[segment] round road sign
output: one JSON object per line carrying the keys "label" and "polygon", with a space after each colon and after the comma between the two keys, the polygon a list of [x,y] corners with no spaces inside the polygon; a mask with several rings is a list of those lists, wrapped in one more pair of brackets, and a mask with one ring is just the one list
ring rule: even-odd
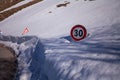
{"label": "round road sign", "polygon": [[79,41],[85,38],[87,34],[87,31],[85,27],[81,25],[77,25],[73,26],[73,28],[71,30],[70,34],[73,40],[78,41]]}

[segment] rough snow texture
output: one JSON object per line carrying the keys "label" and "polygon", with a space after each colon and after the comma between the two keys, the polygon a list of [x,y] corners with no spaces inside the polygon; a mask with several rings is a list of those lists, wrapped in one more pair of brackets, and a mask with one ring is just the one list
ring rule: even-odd
{"label": "rough snow texture", "polygon": [[18,61],[18,72],[16,78],[16,80],[35,80],[46,78],[46,77],[43,70],[45,58],[44,53],[44,47],[41,43],[39,39],[40,38],[38,38],[34,36],[18,37],[9,36],[5,36],[1,35],[0,38],[0,43],[2,43],[13,48],[16,52],[17,57]]}
{"label": "rough snow texture", "polygon": [[[41,42],[39,38],[35,37],[17,37],[5,36],[1,36],[0,40],[5,44],[8,44],[8,41],[12,43],[8,45],[18,44],[17,45],[16,47],[19,53],[18,52],[19,71],[17,76],[18,80],[119,80],[120,78],[119,73],[120,75],[120,49],[119,51],[120,43],[120,24],[116,24],[109,26],[109,28],[96,31],[95,34],[92,34],[82,41],[78,42],[74,42],[71,38],[70,36],[63,37],[55,39],[41,39]],[[103,28],[105,27],[107,26],[103,26]]]}
{"label": "rough snow texture", "polygon": [[[120,24],[115,24],[110,26],[109,25],[109,29],[105,30],[104,29],[96,31],[95,34],[88,37],[84,40],[79,42],[74,42],[71,38],[70,36],[64,37],[63,37],[60,39],[52,39],[44,40],[43,42],[45,45],[46,60],[45,65],[46,74],[48,75],[49,80],[119,80],[120,78],[119,73],[120,75],[120,28]],[[108,26],[104,26],[102,27],[106,27]],[[48,67],[49,65],[49,69]]]}

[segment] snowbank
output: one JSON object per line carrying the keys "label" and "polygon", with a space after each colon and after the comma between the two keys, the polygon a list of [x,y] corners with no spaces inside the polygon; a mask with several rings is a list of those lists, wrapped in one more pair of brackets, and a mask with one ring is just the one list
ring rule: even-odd
{"label": "snowbank", "polygon": [[38,38],[34,36],[18,37],[9,36],[5,36],[1,35],[0,38],[0,43],[1,43],[13,48],[15,51],[17,56],[18,62],[18,73],[16,78],[18,78],[15,80],[34,80],[46,78],[46,77],[43,71],[44,63],[45,59],[44,52],[44,47],[41,43],[39,39],[40,38]]}

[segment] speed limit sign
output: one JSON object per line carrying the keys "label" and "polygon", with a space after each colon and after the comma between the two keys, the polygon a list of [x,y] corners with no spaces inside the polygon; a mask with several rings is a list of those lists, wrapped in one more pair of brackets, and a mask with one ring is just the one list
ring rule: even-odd
{"label": "speed limit sign", "polygon": [[74,27],[72,28],[70,33],[73,40],[78,41],[79,41],[85,38],[87,34],[87,31],[85,27],[81,25],[74,25],[76,26],[72,26]]}

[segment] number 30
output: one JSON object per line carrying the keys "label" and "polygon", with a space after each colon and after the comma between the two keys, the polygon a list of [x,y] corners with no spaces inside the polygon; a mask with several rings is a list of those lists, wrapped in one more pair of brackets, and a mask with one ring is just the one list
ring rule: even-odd
{"label": "number 30", "polygon": [[83,36],[83,31],[81,30],[76,29],[74,32],[75,32],[74,35],[74,36],[79,37]]}

